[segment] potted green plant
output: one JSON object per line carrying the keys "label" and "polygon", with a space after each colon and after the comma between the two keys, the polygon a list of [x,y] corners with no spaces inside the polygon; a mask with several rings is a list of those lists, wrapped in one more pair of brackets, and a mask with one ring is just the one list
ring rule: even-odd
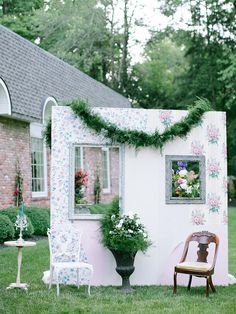
{"label": "potted green plant", "polygon": [[131,293],[133,290],[130,285],[129,277],[135,271],[134,262],[135,256],[138,250],[145,252],[151,244],[144,226],[140,221],[139,217],[135,214],[121,214],[119,208],[119,200],[115,199],[112,204],[110,211],[103,217],[101,221],[102,241],[103,245],[109,249],[112,253],[116,261],[117,266],[116,270],[122,278],[122,290],[126,293]]}

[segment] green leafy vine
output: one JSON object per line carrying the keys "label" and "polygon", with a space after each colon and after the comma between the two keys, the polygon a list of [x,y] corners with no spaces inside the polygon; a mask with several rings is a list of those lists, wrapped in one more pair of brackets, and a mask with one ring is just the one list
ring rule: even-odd
{"label": "green leafy vine", "polygon": [[[87,103],[81,100],[77,100],[73,101],[70,105],[72,109],[76,116],[80,117],[83,122],[90,128],[94,130],[98,133],[101,133],[112,140],[112,142],[129,145],[138,148],[151,146],[162,149],[166,142],[171,141],[176,137],[182,137],[186,136],[189,131],[194,127],[198,125],[204,113],[211,110],[210,104],[207,100],[199,98],[195,102],[193,106],[189,110],[188,115],[178,122],[169,127],[162,133],[155,131],[152,135],[142,131],[126,129],[122,129],[118,127],[114,124],[109,122],[106,122],[100,115],[93,112]],[[51,138],[50,126],[46,127],[47,132],[43,133],[45,134],[46,141],[50,146]]]}

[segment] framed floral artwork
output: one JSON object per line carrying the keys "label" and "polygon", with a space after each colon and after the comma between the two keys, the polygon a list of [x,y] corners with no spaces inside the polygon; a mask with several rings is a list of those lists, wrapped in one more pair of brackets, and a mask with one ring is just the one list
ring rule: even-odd
{"label": "framed floral artwork", "polygon": [[168,204],[187,203],[185,204],[201,203],[205,203],[206,199],[206,195],[205,188],[206,184],[205,173],[205,156],[173,155],[166,155],[165,159],[166,163],[166,203]]}

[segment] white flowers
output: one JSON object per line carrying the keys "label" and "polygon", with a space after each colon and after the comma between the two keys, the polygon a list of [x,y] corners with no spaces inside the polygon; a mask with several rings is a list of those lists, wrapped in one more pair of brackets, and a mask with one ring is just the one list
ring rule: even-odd
{"label": "white flowers", "polygon": [[110,236],[121,234],[125,235],[128,237],[134,236],[140,234],[141,234],[145,237],[147,236],[146,232],[144,235],[144,229],[143,225],[139,222],[139,217],[138,219],[137,215],[132,212],[127,212],[127,213],[120,216],[119,217],[115,215],[111,215],[111,220],[113,223],[113,230],[109,231]]}
{"label": "white flowers", "polygon": [[180,184],[180,187],[185,190],[187,190],[188,186],[186,183],[182,183],[184,184]]}
{"label": "white flowers", "polygon": [[105,216],[103,223],[102,229],[103,235],[103,242],[108,248],[123,252],[136,252],[140,250],[144,252],[150,246],[151,242],[148,237],[145,227],[140,221],[140,218],[135,214],[131,212],[128,212],[122,215],[117,209],[117,213],[113,211],[110,215]]}
{"label": "white flowers", "polygon": [[185,169],[183,169],[179,171],[179,176],[181,177],[185,177],[187,175],[188,171]]}
{"label": "white flowers", "polygon": [[192,192],[192,186],[187,186],[186,192],[187,194],[191,194]]}
{"label": "white flowers", "polygon": [[134,213],[130,211],[131,212],[128,212],[124,215],[127,216],[131,219],[133,219],[135,215]]}

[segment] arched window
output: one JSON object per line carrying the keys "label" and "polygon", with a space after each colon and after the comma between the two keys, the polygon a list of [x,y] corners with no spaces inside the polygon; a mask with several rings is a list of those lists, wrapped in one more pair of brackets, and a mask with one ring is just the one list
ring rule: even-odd
{"label": "arched window", "polygon": [[36,123],[31,123],[30,127],[31,139],[31,158],[32,180],[32,196],[36,198],[37,197],[47,197],[48,193],[47,166],[47,158],[46,147],[42,135],[43,127],[48,121],[51,118],[52,106],[57,106],[56,100],[52,97],[48,97],[44,103],[42,114],[42,120],[43,124]]}
{"label": "arched window", "polygon": [[52,109],[53,106],[57,106],[58,105],[56,99],[52,97],[48,97],[45,102],[44,105],[43,109],[42,118],[43,124],[46,124],[51,117]]}
{"label": "arched window", "polygon": [[2,79],[0,77],[0,115],[11,115],[11,105],[10,96],[6,85]]}

